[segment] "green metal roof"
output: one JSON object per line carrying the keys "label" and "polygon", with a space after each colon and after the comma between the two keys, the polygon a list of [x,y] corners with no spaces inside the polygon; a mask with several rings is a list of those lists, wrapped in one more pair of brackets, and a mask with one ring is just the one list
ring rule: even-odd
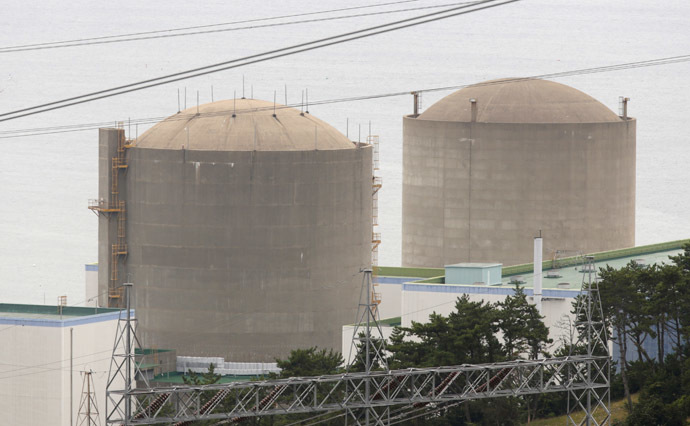
{"label": "green metal roof", "polygon": [[[162,383],[185,384],[182,378],[184,375],[184,373],[178,372],[170,372],[168,373],[163,373],[155,376],[150,382],[155,383]],[[226,376],[221,376],[221,377],[218,383],[226,383],[244,381],[250,381],[259,378],[259,376],[239,376],[230,375]]]}
{"label": "green metal roof", "polygon": [[394,327],[392,326],[400,326],[401,324],[401,318],[399,315],[398,317],[394,317],[380,320],[379,323],[382,325]]}
{"label": "green metal roof", "polygon": [[[584,278],[586,280],[588,275],[580,263],[579,265],[571,265],[573,264],[556,269],[551,268],[543,271],[542,277],[542,288],[547,289],[557,289],[559,283],[567,283],[570,285],[564,289],[580,290]],[[679,249],[673,249],[664,251],[644,254],[640,253],[636,253],[623,257],[608,259],[594,260],[595,271],[607,265],[617,269],[626,265],[631,261],[637,261],[642,262],[647,265],[666,263],[670,263],[669,256],[678,254],[683,250]],[[533,287],[533,273],[531,269],[524,275],[515,274],[511,275],[503,275],[502,281],[501,285],[491,287],[514,287],[516,280],[522,286],[530,288]]]}
{"label": "green metal roof", "polygon": [[118,312],[120,309],[108,308],[80,307],[70,306],[62,306],[61,313],[57,305],[41,305],[19,304],[6,304],[0,303],[0,317],[11,318],[47,318],[56,317],[65,319],[82,317],[99,314]]}
{"label": "green metal roof", "polygon": [[[607,265],[615,268],[619,268],[634,260],[643,259],[645,264],[662,263],[670,263],[668,256],[680,253],[684,245],[690,243],[690,239],[686,239],[590,254],[594,257],[595,269]],[[554,268],[554,260],[545,260],[542,267],[543,273],[542,286],[546,289],[557,289],[559,283],[569,283],[571,289],[579,289],[582,282],[583,275],[580,265],[582,261],[581,257],[574,256],[566,258],[558,259],[558,268]],[[441,268],[382,267],[374,267],[375,274],[385,277],[397,277],[420,278],[420,281],[410,280],[416,283],[433,284],[445,284],[445,270]],[[513,287],[516,280],[526,287],[533,287],[533,263],[502,267],[502,284],[489,287]]]}
{"label": "green metal roof", "polygon": [[143,349],[139,348],[135,348],[135,353],[137,354],[148,355],[156,353],[163,353],[172,351],[172,349],[159,349],[145,348]]}

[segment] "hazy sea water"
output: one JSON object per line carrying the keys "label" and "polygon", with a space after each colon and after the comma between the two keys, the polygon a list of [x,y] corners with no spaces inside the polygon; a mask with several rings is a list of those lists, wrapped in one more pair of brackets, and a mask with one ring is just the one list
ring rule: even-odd
{"label": "hazy sea water", "polygon": [[[0,130],[53,126],[167,116],[177,112],[177,90],[187,88],[187,106],[195,104],[197,89],[202,103],[210,101],[211,85],[216,100],[241,93],[244,74],[247,97],[253,85],[253,97],[271,100],[275,90],[282,104],[286,84],[289,102],[298,102],[303,88],[308,88],[311,101],[472,83],[495,78],[533,75],[672,56],[690,54],[690,2],[684,1],[525,0],[515,4],[173,84],[0,124]],[[58,295],[66,294],[70,303],[83,301],[84,264],[97,261],[97,217],[86,208],[87,200],[97,196],[97,130],[0,140],[0,302],[53,303]],[[15,53],[0,53],[0,113],[353,30],[422,12],[401,14],[128,43]],[[687,173],[690,152],[687,125],[690,63],[569,77],[556,80],[586,92],[617,112],[619,95],[631,97],[629,113],[638,119],[637,148],[637,214],[636,241],[638,245],[690,237],[690,196]],[[267,2],[209,1],[201,3],[166,0],[103,2],[80,0],[60,2],[30,0],[4,3],[0,15],[0,46],[4,46],[216,23],[370,4],[366,1],[301,1]],[[373,132],[381,137],[381,170],[384,186],[380,193],[381,265],[400,264],[402,115],[411,113],[411,96],[312,106],[310,112],[346,133],[346,121],[349,117],[351,140],[366,136],[370,120]],[[424,108],[450,92],[424,93]],[[441,2],[420,0],[396,7],[437,4]]]}

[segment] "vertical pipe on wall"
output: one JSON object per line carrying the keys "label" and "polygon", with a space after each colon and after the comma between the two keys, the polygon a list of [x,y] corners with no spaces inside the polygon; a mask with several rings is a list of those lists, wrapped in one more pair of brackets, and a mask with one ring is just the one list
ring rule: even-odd
{"label": "vertical pipe on wall", "polygon": [[70,426],[73,426],[73,328],[70,328]]}
{"label": "vertical pipe on wall", "polygon": [[543,243],[540,230],[539,236],[534,238],[534,284],[533,289],[534,301],[540,315],[542,312],[542,251]]}
{"label": "vertical pipe on wall", "polygon": [[471,122],[476,122],[477,118],[477,100],[473,98],[469,100],[471,104]]}

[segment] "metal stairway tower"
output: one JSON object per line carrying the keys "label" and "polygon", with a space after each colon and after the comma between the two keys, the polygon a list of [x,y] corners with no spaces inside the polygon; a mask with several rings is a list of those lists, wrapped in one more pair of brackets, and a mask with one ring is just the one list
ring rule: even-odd
{"label": "metal stairway tower", "polygon": [[132,140],[126,139],[124,129],[118,127],[118,140],[115,155],[110,158],[110,192],[108,200],[100,199],[89,200],[88,208],[98,215],[106,214],[108,222],[116,221],[116,233],[114,237],[114,241],[111,245],[110,262],[110,274],[108,298],[108,306],[115,307],[122,307],[123,299],[122,289],[119,284],[120,283],[119,264],[125,261],[128,252],[126,238],[126,210],[125,201],[121,199],[121,188],[124,175],[128,168],[127,155],[127,150],[132,147]]}

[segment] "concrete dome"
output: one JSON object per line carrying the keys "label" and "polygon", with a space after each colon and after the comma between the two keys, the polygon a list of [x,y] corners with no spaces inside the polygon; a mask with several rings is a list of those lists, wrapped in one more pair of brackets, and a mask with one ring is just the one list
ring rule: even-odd
{"label": "concrete dome", "polygon": [[418,119],[436,121],[471,122],[471,106],[470,99],[477,99],[477,122],[492,123],[585,123],[618,122],[622,121],[614,112],[592,97],[569,86],[550,81],[535,79],[517,79],[512,78],[487,81],[461,89],[435,103],[419,116]]}
{"label": "concrete dome", "polygon": [[[189,108],[167,118],[154,126],[137,139],[136,146],[140,148],[167,149],[181,149],[213,151],[307,151],[316,149],[323,150],[355,149],[354,144],[333,127],[309,114],[300,115],[300,111],[277,104],[276,117],[273,117],[273,103],[254,99],[226,100],[200,105],[197,112],[197,106]],[[236,110],[236,118],[231,116]]]}

